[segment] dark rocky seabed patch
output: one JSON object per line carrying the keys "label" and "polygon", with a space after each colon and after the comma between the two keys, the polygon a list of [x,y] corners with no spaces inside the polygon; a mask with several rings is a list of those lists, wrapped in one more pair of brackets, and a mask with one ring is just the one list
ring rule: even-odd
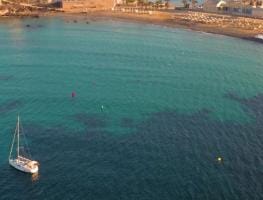
{"label": "dark rocky seabed patch", "polygon": [[22,104],[22,101],[18,100],[13,100],[6,102],[2,104],[0,104],[0,114],[5,114],[13,110],[17,109],[17,108],[22,106],[23,102]]}
{"label": "dark rocky seabed patch", "polygon": [[[263,158],[262,154],[263,148],[262,120],[263,116],[263,94],[247,99],[243,99],[232,93],[225,96],[239,102],[254,120],[251,124],[240,124],[228,122],[220,122],[212,119],[208,116],[212,111],[204,109],[191,115],[185,115],[172,111],[166,111],[155,113],[139,123],[133,123],[132,119],[126,118],[122,120],[121,125],[128,127],[132,127],[136,132],[117,137],[106,131],[102,131],[107,125],[103,116],[82,114],[77,115],[72,118],[86,125],[85,131],[73,133],[62,127],[44,127],[33,124],[25,126],[31,140],[31,151],[42,164],[38,181],[32,182],[30,177],[26,178],[25,174],[15,171],[6,165],[1,167],[2,172],[0,176],[0,189],[4,194],[4,198],[14,197],[13,199],[101,199],[141,199],[145,200],[162,199],[263,199],[262,170]],[[216,159],[219,155],[224,159],[220,164]],[[5,182],[13,182],[7,187]]]}
{"label": "dark rocky seabed patch", "polygon": [[9,80],[13,78],[13,76],[4,75],[0,75],[0,81],[5,81]]}

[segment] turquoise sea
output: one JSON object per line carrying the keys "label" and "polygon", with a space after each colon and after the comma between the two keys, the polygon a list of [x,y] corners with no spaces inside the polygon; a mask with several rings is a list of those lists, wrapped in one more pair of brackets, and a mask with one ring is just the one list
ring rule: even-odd
{"label": "turquoise sea", "polygon": [[[223,199],[232,200],[263,199],[263,45],[259,43],[223,36],[153,25],[106,20],[88,20],[80,17],[75,23],[71,18],[56,18],[26,19],[1,19],[0,25],[0,199],[8,200],[19,199],[59,199],[152,200],[196,199],[219,200]],[[26,136],[33,158],[40,162],[40,170],[38,175],[33,176],[19,172],[10,167],[7,161],[11,140],[15,127],[17,114],[20,114]],[[221,163],[216,159],[222,157]],[[72,91],[76,95],[72,99]]]}

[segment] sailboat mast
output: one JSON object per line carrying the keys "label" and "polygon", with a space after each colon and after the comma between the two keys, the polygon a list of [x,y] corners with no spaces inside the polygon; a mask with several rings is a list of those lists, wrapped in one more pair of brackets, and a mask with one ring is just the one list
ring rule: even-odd
{"label": "sailboat mast", "polygon": [[9,157],[9,161],[11,159],[13,148],[16,136],[17,129],[17,125],[15,131],[13,138],[10,150]]}
{"label": "sailboat mast", "polygon": [[17,131],[17,156],[19,156],[19,122],[20,124],[19,120],[19,116],[18,117]]}

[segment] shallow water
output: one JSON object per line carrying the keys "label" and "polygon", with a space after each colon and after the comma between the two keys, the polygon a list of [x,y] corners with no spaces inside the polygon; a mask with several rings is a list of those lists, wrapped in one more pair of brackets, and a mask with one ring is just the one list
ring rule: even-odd
{"label": "shallow water", "polygon": [[[91,21],[88,25],[84,19],[74,24],[73,20],[60,18],[54,19],[45,18],[41,19],[9,19],[0,21],[0,121],[1,127],[0,138],[0,199],[199,199],[262,199],[263,158],[262,131],[263,96],[261,95],[263,87],[263,45],[256,43],[228,37],[150,25],[128,23],[113,21]],[[32,155],[42,164],[37,178],[10,169],[7,163],[8,152],[18,113],[20,113]],[[223,162],[216,161],[218,156],[223,157]],[[76,97],[70,97],[74,90]]]}

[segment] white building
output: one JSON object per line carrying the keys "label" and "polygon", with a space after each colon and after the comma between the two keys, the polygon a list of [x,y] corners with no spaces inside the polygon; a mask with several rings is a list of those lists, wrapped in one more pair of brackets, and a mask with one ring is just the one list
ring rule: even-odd
{"label": "white building", "polygon": [[116,0],[116,3],[119,4],[123,4],[125,2],[122,0]]}
{"label": "white building", "polygon": [[123,4],[126,2],[123,0],[112,0],[114,1],[114,5],[118,5]]}
{"label": "white building", "polygon": [[244,15],[258,17],[262,17],[263,19],[263,11],[262,7],[263,3],[263,0],[257,0],[253,1],[257,3],[257,5],[255,6],[251,6],[250,3],[251,5],[250,1],[246,0],[205,0],[204,5],[204,10],[207,11],[213,12],[230,14],[237,15]]}

